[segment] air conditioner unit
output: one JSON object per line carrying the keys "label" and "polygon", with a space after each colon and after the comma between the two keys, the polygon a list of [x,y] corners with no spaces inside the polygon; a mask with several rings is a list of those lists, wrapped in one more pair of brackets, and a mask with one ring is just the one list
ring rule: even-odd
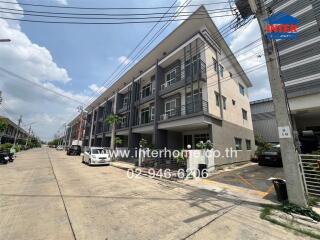
{"label": "air conditioner unit", "polygon": [[160,120],[167,120],[168,118],[168,114],[163,114],[160,116]]}
{"label": "air conditioner unit", "polygon": [[168,85],[166,81],[165,83],[161,85],[161,90],[165,89]]}

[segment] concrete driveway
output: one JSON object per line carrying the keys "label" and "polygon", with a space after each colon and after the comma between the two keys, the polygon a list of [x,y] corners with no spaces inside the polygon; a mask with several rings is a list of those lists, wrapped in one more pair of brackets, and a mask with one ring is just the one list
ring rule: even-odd
{"label": "concrete driveway", "polygon": [[143,177],[132,179],[127,178],[125,171],[110,166],[96,167],[89,167],[81,163],[81,158],[66,156],[64,152],[42,148],[21,153],[13,164],[0,166],[0,239],[10,240],[31,239],[85,239],[97,240],[148,239],[296,239],[306,239],[305,237],[297,236],[283,228],[272,224],[259,218],[260,208],[255,202],[242,201],[227,194],[219,194],[180,184],[163,182]]}
{"label": "concrete driveway", "polygon": [[275,167],[260,166],[254,163],[245,166],[234,170],[222,172],[222,173],[215,174],[209,178],[209,180],[234,186],[261,192],[264,198],[272,200],[276,200],[276,196],[274,190],[273,183],[267,179],[271,177],[279,178],[284,179],[284,175],[283,168]]}

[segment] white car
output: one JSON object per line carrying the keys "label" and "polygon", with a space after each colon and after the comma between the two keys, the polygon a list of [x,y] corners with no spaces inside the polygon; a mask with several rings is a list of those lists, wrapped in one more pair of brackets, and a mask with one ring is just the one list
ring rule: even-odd
{"label": "white car", "polygon": [[89,165],[103,165],[108,164],[111,162],[111,158],[108,152],[109,151],[104,148],[98,147],[92,147],[90,148],[84,152],[82,161],[83,163],[87,163]]}
{"label": "white car", "polygon": [[64,150],[64,147],[60,145],[55,149],[59,151],[60,151]]}

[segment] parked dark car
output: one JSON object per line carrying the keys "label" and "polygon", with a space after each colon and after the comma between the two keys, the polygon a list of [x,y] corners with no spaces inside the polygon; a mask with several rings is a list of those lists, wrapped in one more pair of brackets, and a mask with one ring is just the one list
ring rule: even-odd
{"label": "parked dark car", "polygon": [[7,153],[2,151],[1,153],[0,151],[0,164],[7,164],[10,158],[9,157]]}
{"label": "parked dark car", "polygon": [[74,156],[79,155],[80,157],[81,153],[81,146],[77,145],[72,145],[72,146],[68,148],[67,153],[67,155],[71,155]]}
{"label": "parked dark car", "polygon": [[281,145],[275,145],[269,150],[262,153],[258,156],[258,164],[261,166],[281,167],[283,166],[282,161],[280,146]]}

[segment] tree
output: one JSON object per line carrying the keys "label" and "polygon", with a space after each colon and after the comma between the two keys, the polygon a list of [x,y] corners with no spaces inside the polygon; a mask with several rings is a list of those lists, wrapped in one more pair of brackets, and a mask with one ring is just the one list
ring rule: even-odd
{"label": "tree", "polygon": [[122,144],[122,139],[120,137],[116,137],[115,140],[115,147],[117,147],[117,146]]}
{"label": "tree", "polygon": [[117,125],[120,121],[120,117],[116,114],[112,114],[106,118],[105,122],[110,125],[112,126],[112,134],[111,139],[112,139],[110,148],[113,150],[114,150],[116,143],[116,135],[115,137],[116,123]]}
{"label": "tree", "polygon": [[7,128],[8,124],[6,120],[1,118],[0,121],[0,143],[1,145],[1,141],[3,134]]}
{"label": "tree", "polygon": [[266,142],[262,136],[260,135],[256,135],[255,137],[255,141],[257,148],[256,152],[254,153],[258,156],[262,154],[262,153],[267,151],[271,149],[272,148],[272,144]]}

